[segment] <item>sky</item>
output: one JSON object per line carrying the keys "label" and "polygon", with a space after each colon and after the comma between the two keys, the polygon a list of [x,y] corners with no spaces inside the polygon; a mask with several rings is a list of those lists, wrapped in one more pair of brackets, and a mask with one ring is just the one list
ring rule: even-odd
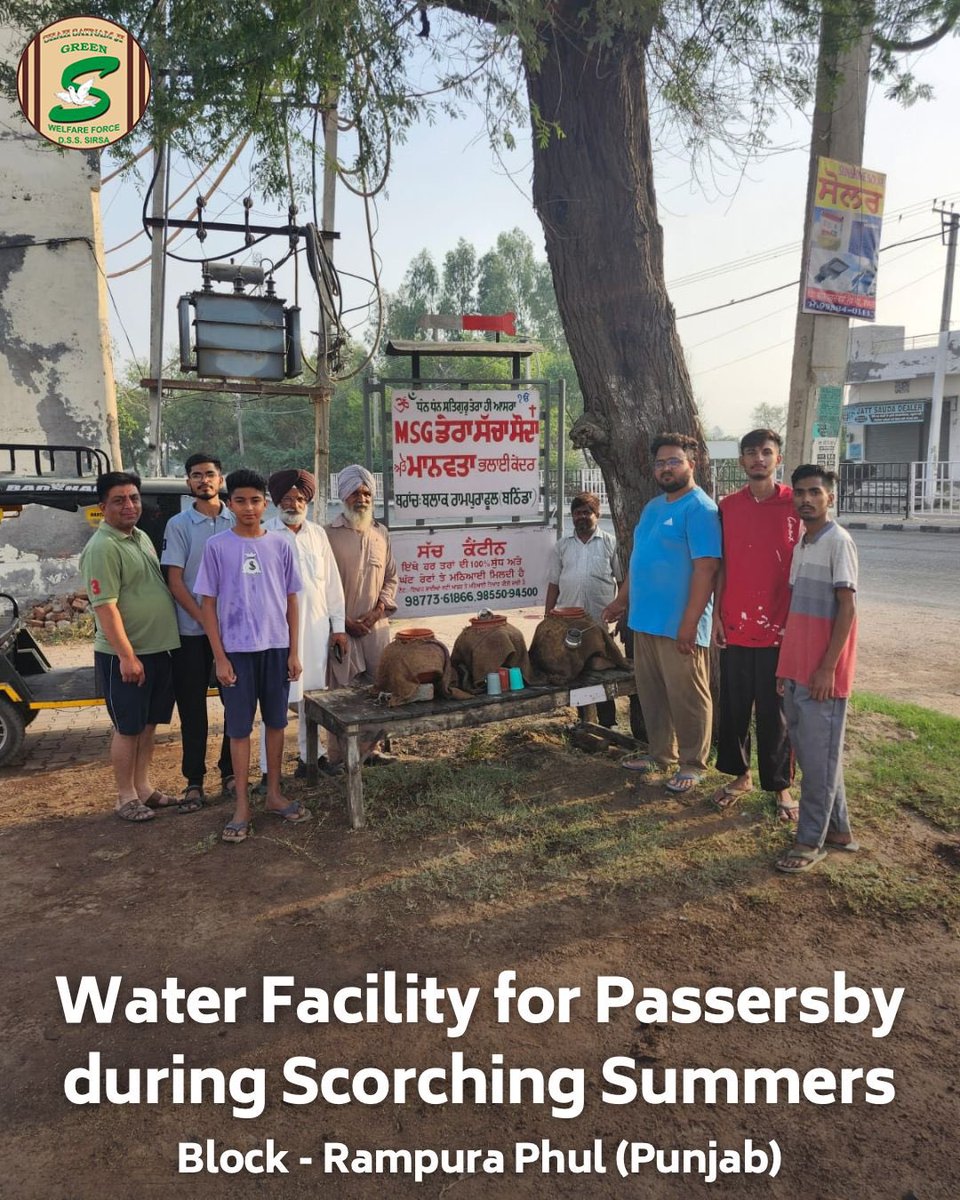
{"label": "sky", "polygon": [[[706,425],[737,436],[751,426],[750,413],[759,402],[786,404],[797,298],[794,288],[697,317],[689,314],[798,280],[810,128],[807,114],[782,116],[771,135],[775,150],[742,172],[699,171],[699,183],[684,152],[666,145],[655,156],[656,187],[665,239],[666,276],[696,394]],[[420,125],[394,150],[391,176],[372,213],[382,289],[396,291],[414,254],[428,248],[439,268],[447,251],[465,237],[482,253],[493,246],[499,233],[517,227],[529,234],[538,256],[545,258],[542,232],[530,200],[530,154],[523,145],[504,158],[492,154],[480,113],[471,109],[465,118]],[[934,87],[934,99],[903,110],[873,85],[869,99],[863,164],[888,176],[882,246],[939,232],[940,218],[932,212],[934,200],[960,203],[960,162],[955,149],[957,115],[960,111],[960,44],[954,37],[914,58],[915,74]],[[946,253],[938,235],[881,255],[878,286],[877,324],[905,325],[908,336],[934,333],[939,327]],[[341,233],[334,252],[348,307],[359,306],[347,319],[361,338],[368,330],[370,284],[349,279],[346,272],[370,278],[372,271],[363,201],[338,188],[335,228]],[[150,253],[145,237],[138,236],[143,188],[127,177],[105,183],[101,198],[108,277],[131,266]],[[148,360],[150,283],[148,266],[110,280],[110,324],[119,360]],[[249,160],[242,157],[209,202],[208,219],[242,221],[242,198],[249,193]],[[174,346],[178,297],[201,286],[200,267],[168,261],[165,345]],[[175,158],[169,191],[173,198],[191,182],[197,168]],[[318,328],[304,269],[298,298],[304,310],[303,331]],[[253,220],[285,222],[285,212],[266,206],[254,194]],[[279,276],[278,294],[293,302],[295,283],[289,265]],[[171,247],[186,256],[202,257],[197,240],[182,237]],[[186,217],[198,188],[192,187],[170,215]],[[210,236],[204,248],[208,254],[233,248]],[[238,257],[248,261],[266,250],[265,245]],[[309,208],[309,197],[297,197],[302,215]],[[274,258],[285,252],[285,242],[276,240]],[[954,308],[953,326],[960,326],[960,309]]]}

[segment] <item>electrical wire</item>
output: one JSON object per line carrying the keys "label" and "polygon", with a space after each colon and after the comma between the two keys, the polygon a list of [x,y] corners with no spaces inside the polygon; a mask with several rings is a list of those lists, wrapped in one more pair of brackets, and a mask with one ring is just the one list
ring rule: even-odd
{"label": "electrical wire", "polygon": [[[208,202],[211,196],[216,192],[222,181],[233,167],[249,140],[250,135],[246,135],[228,160],[203,197],[204,203]],[[242,251],[234,251],[219,255],[196,259],[174,254],[165,247],[186,230],[178,229],[167,240],[164,250],[164,254],[179,261],[191,263],[200,263],[220,260],[233,257]],[[110,274],[109,278],[118,278],[141,268],[151,261],[151,254],[131,266]],[[150,186],[144,200],[142,219],[149,241],[153,240],[152,234],[146,224],[146,207],[150,193],[155,184],[159,165],[159,161],[153,175]],[[264,240],[269,234],[258,237],[242,249],[246,250]],[[196,205],[191,211],[187,219],[192,220],[199,210]]]}
{"label": "electrical wire", "polygon": [[[711,313],[744,303],[800,285],[800,278],[763,291],[744,297],[733,299],[729,301],[693,312],[680,315],[674,318],[678,321]],[[876,253],[881,254],[901,246],[929,240],[935,237],[940,237],[940,231],[934,233],[900,241],[881,248]]]}

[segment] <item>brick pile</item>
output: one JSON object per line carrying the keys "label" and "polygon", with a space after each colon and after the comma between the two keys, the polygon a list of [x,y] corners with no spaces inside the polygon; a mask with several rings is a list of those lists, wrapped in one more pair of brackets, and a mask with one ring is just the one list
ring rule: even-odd
{"label": "brick pile", "polygon": [[37,632],[50,633],[68,631],[89,612],[90,606],[87,596],[82,592],[75,592],[36,603],[26,609],[25,615],[26,625]]}

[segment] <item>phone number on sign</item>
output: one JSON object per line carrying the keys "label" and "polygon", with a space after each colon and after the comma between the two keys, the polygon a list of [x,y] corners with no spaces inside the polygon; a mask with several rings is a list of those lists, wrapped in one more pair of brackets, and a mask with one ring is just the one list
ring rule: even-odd
{"label": "phone number on sign", "polygon": [[403,598],[404,607],[438,606],[444,603],[473,603],[482,601],[537,597],[538,590],[535,586],[525,588],[516,588],[444,593],[434,593],[422,595],[408,595]]}

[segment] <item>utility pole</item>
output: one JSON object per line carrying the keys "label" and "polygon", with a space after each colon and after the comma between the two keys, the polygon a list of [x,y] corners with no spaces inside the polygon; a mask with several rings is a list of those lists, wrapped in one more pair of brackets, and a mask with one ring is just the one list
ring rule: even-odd
{"label": "utility pole", "polygon": [[[151,253],[151,290],[150,355],[151,375],[156,383],[150,394],[148,447],[150,454],[150,464],[153,476],[158,477],[162,474],[162,438],[161,419],[165,282],[165,255],[166,225],[153,227]],[[166,220],[169,185],[169,157],[166,142],[154,147],[155,168],[152,199],[152,215],[155,219]]]}
{"label": "utility pole", "polygon": [[243,428],[243,398],[238,392],[235,396],[235,413],[237,429],[238,445],[238,452],[241,459],[243,459],[245,452]]}
{"label": "utility pole", "polygon": [[946,371],[948,355],[952,300],[960,213],[954,211],[939,207],[933,210],[941,215],[941,227],[942,237],[947,246],[947,260],[945,274],[940,327],[931,399],[924,490],[925,500],[931,507],[936,496],[942,414]]}
{"label": "utility pole", "polygon": [[788,476],[799,464],[812,460],[813,434],[819,406],[836,400],[838,388],[842,397],[846,374],[849,318],[838,316],[802,312],[805,275],[813,232],[812,218],[817,181],[818,158],[822,156],[861,166],[872,32],[866,28],[852,44],[843,47],[841,21],[827,6],[821,20],[820,48],[808,175],[800,291],[788,407],[785,454],[785,471]]}
{"label": "utility pole", "polygon": [[[327,349],[330,343],[331,333],[328,317],[321,304],[319,318],[321,326],[318,344],[315,386],[319,389],[313,396],[315,420],[314,471],[318,488],[314,502],[314,519],[322,524],[326,522],[329,493],[330,451],[330,400],[332,395],[327,368]],[[321,114],[324,136],[324,166],[321,223],[322,232],[333,232],[335,220],[335,205],[337,174],[338,126],[337,95],[335,91],[328,94],[327,103]],[[328,250],[331,266],[333,259],[333,239],[321,239]]]}

